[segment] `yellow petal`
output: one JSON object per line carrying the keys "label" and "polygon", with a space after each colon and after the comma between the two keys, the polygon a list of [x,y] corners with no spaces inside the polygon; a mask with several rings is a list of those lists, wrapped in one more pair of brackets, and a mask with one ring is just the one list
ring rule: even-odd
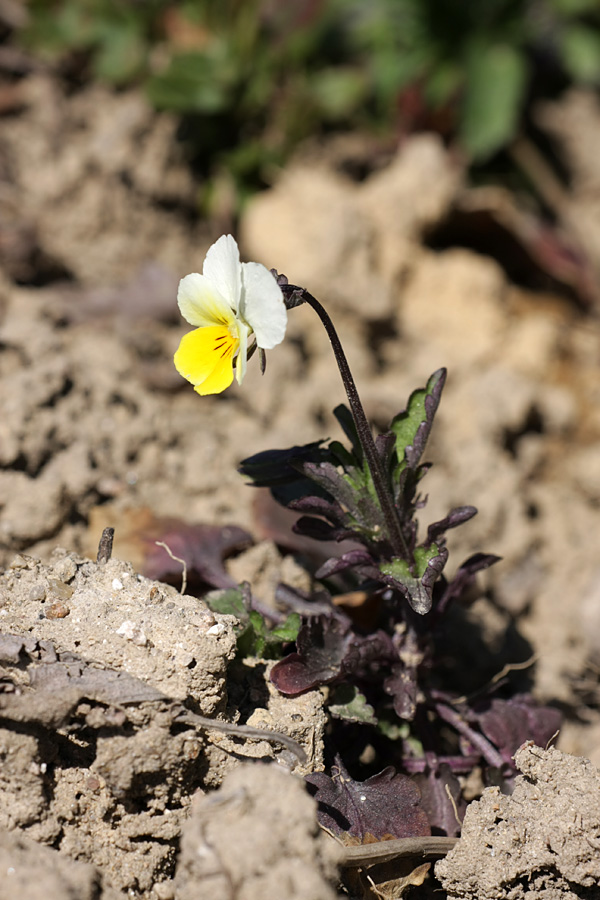
{"label": "yellow petal", "polygon": [[204,394],[220,392],[230,385],[233,378],[233,357],[240,341],[233,337],[228,329],[222,326],[201,327],[183,336],[173,361],[180,374],[196,386],[198,393]]}
{"label": "yellow petal", "polygon": [[228,354],[227,358],[220,360],[218,365],[207,378],[207,379],[200,384],[195,386],[194,390],[200,395],[204,395],[220,393],[230,386],[233,380],[233,369],[232,356]]}

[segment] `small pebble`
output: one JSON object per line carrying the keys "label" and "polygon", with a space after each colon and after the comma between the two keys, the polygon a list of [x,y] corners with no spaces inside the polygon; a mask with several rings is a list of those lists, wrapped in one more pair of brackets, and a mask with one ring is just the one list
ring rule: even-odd
{"label": "small pebble", "polygon": [[172,900],[175,895],[175,891],[174,880],[161,882],[153,884],[153,892],[159,900]]}
{"label": "small pebble", "polygon": [[227,630],[225,626],[221,623],[217,623],[209,628],[206,633],[209,635],[219,635],[223,634]]}
{"label": "small pebble", "polygon": [[61,600],[57,600],[48,607],[45,611],[46,618],[53,619],[57,619],[64,618],[69,615],[70,609]]}
{"label": "small pebble", "polygon": [[31,567],[32,558],[21,554],[17,554],[10,563],[9,568],[12,569],[27,569]]}
{"label": "small pebble", "polygon": [[59,580],[64,583],[71,581],[75,576],[77,572],[77,566],[72,558],[67,556],[57,561],[52,568],[54,573]]}
{"label": "small pebble", "polygon": [[125,620],[118,629],[116,633],[123,636],[138,646],[145,646],[147,643],[147,637],[142,629],[131,620]]}
{"label": "small pebble", "polygon": [[48,587],[46,591],[46,595],[49,599],[56,600],[68,600],[74,594],[74,589],[69,585],[63,583],[63,582],[53,578],[48,579]]}
{"label": "small pebble", "polygon": [[114,578],[112,582],[112,589],[117,591],[123,589],[123,583],[118,578]]}

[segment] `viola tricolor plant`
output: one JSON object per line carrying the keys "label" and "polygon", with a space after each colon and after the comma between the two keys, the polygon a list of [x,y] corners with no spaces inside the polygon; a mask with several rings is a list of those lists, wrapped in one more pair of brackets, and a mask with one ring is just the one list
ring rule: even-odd
{"label": "viola tricolor plant", "polygon": [[[310,596],[281,585],[276,595],[289,618],[277,621],[277,646],[291,648],[271,669],[271,681],[283,694],[294,695],[313,688],[326,688],[331,727],[332,778],[323,774],[307,776],[320,805],[322,822],[338,833],[349,832],[356,838],[409,835],[415,816],[404,809],[382,811],[380,784],[386,784],[389,797],[407,796],[414,807],[416,782],[430,827],[449,836],[459,832],[460,788],[458,778],[478,766],[495,772],[494,778],[509,780],[514,772],[512,755],[526,739],[544,745],[558,729],[561,715],[554,709],[537,707],[528,695],[503,695],[504,681],[466,697],[446,685],[444,626],[452,609],[472,586],[478,572],[499,561],[495,555],[479,553],[462,562],[451,580],[443,573],[448,559],[446,532],[470,520],[478,511],[470,505],[454,508],[420,534],[417,515],[427,503],[419,488],[431,465],[422,459],[446,379],[445,369],[436,370],[423,388],[413,391],[404,410],[392,419],[388,430],[374,439],[337,332],[326,310],[308,291],[255,263],[242,264],[232,236],[220,238],[207,254],[203,273],[182,279],[178,299],[183,316],[198,329],[184,337],[175,358],[177,368],[203,395],[224,390],[233,381],[233,359],[240,383],[244,374],[250,334],[262,354],[284,339],[287,312],[306,302],[317,313],[329,336],[350,405],[333,410],[349,444],[320,441],[283,450],[265,451],[243,461],[241,471],[255,486],[268,487],[278,503],[300,514],[294,530],[317,541],[344,542],[345,550],[329,558],[314,574],[323,587]],[[347,761],[345,747],[376,745],[401,773],[389,768],[363,783],[354,782],[345,767],[356,763],[357,751]],[[236,611],[243,620],[244,652],[248,652],[248,622],[260,636],[259,648],[267,646],[250,593],[246,588],[232,601],[231,591],[210,601],[217,611]],[[356,790],[366,798],[357,819],[351,797]],[[347,596],[359,601],[361,616],[343,601]],[[366,790],[376,779],[377,791]]]}

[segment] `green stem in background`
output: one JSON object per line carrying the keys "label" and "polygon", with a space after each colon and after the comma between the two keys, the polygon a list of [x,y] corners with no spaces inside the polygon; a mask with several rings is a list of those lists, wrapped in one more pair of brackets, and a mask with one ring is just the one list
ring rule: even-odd
{"label": "green stem in background", "polygon": [[401,530],[399,519],[375,443],[344,351],[332,321],[325,309],[308,291],[295,285],[281,284],[287,308],[292,308],[305,302],[312,307],[319,317],[330,340],[346,392],[359,439],[366,459],[384,519],[388,538],[395,555],[411,562],[411,556],[407,543]]}

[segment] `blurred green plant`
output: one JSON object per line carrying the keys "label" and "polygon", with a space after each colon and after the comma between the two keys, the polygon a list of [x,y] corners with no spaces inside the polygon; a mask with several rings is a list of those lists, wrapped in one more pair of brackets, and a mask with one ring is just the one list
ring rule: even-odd
{"label": "blurred green plant", "polygon": [[292,613],[276,626],[271,626],[262,614],[252,607],[248,584],[238,588],[212,591],[204,595],[203,599],[212,611],[225,615],[235,616],[237,623],[235,627],[238,657],[243,658],[254,656],[265,659],[275,659],[283,657],[285,645],[292,643],[296,640],[301,624],[300,614]]}
{"label": "blurred green plant", "polygon": [[96,78],[121,86],[142,84],[155,107],[181,113],[192,160],[209,180],[225,172],[236,186],[239,198],[268,179],[269,167],[282,164],[296,145],[305,138],[332,129],[370,129],[383,138],[426,127],[435,129],[457,142],[475,163],[484,163],[515,138],[530,99],[572,83],[600,84],[600,5],[597,0],[373,0],[285,0],[81,0],[29,0],[29,23],[17,36],[21,44],[67,71],[75,66],[80,77]]}

